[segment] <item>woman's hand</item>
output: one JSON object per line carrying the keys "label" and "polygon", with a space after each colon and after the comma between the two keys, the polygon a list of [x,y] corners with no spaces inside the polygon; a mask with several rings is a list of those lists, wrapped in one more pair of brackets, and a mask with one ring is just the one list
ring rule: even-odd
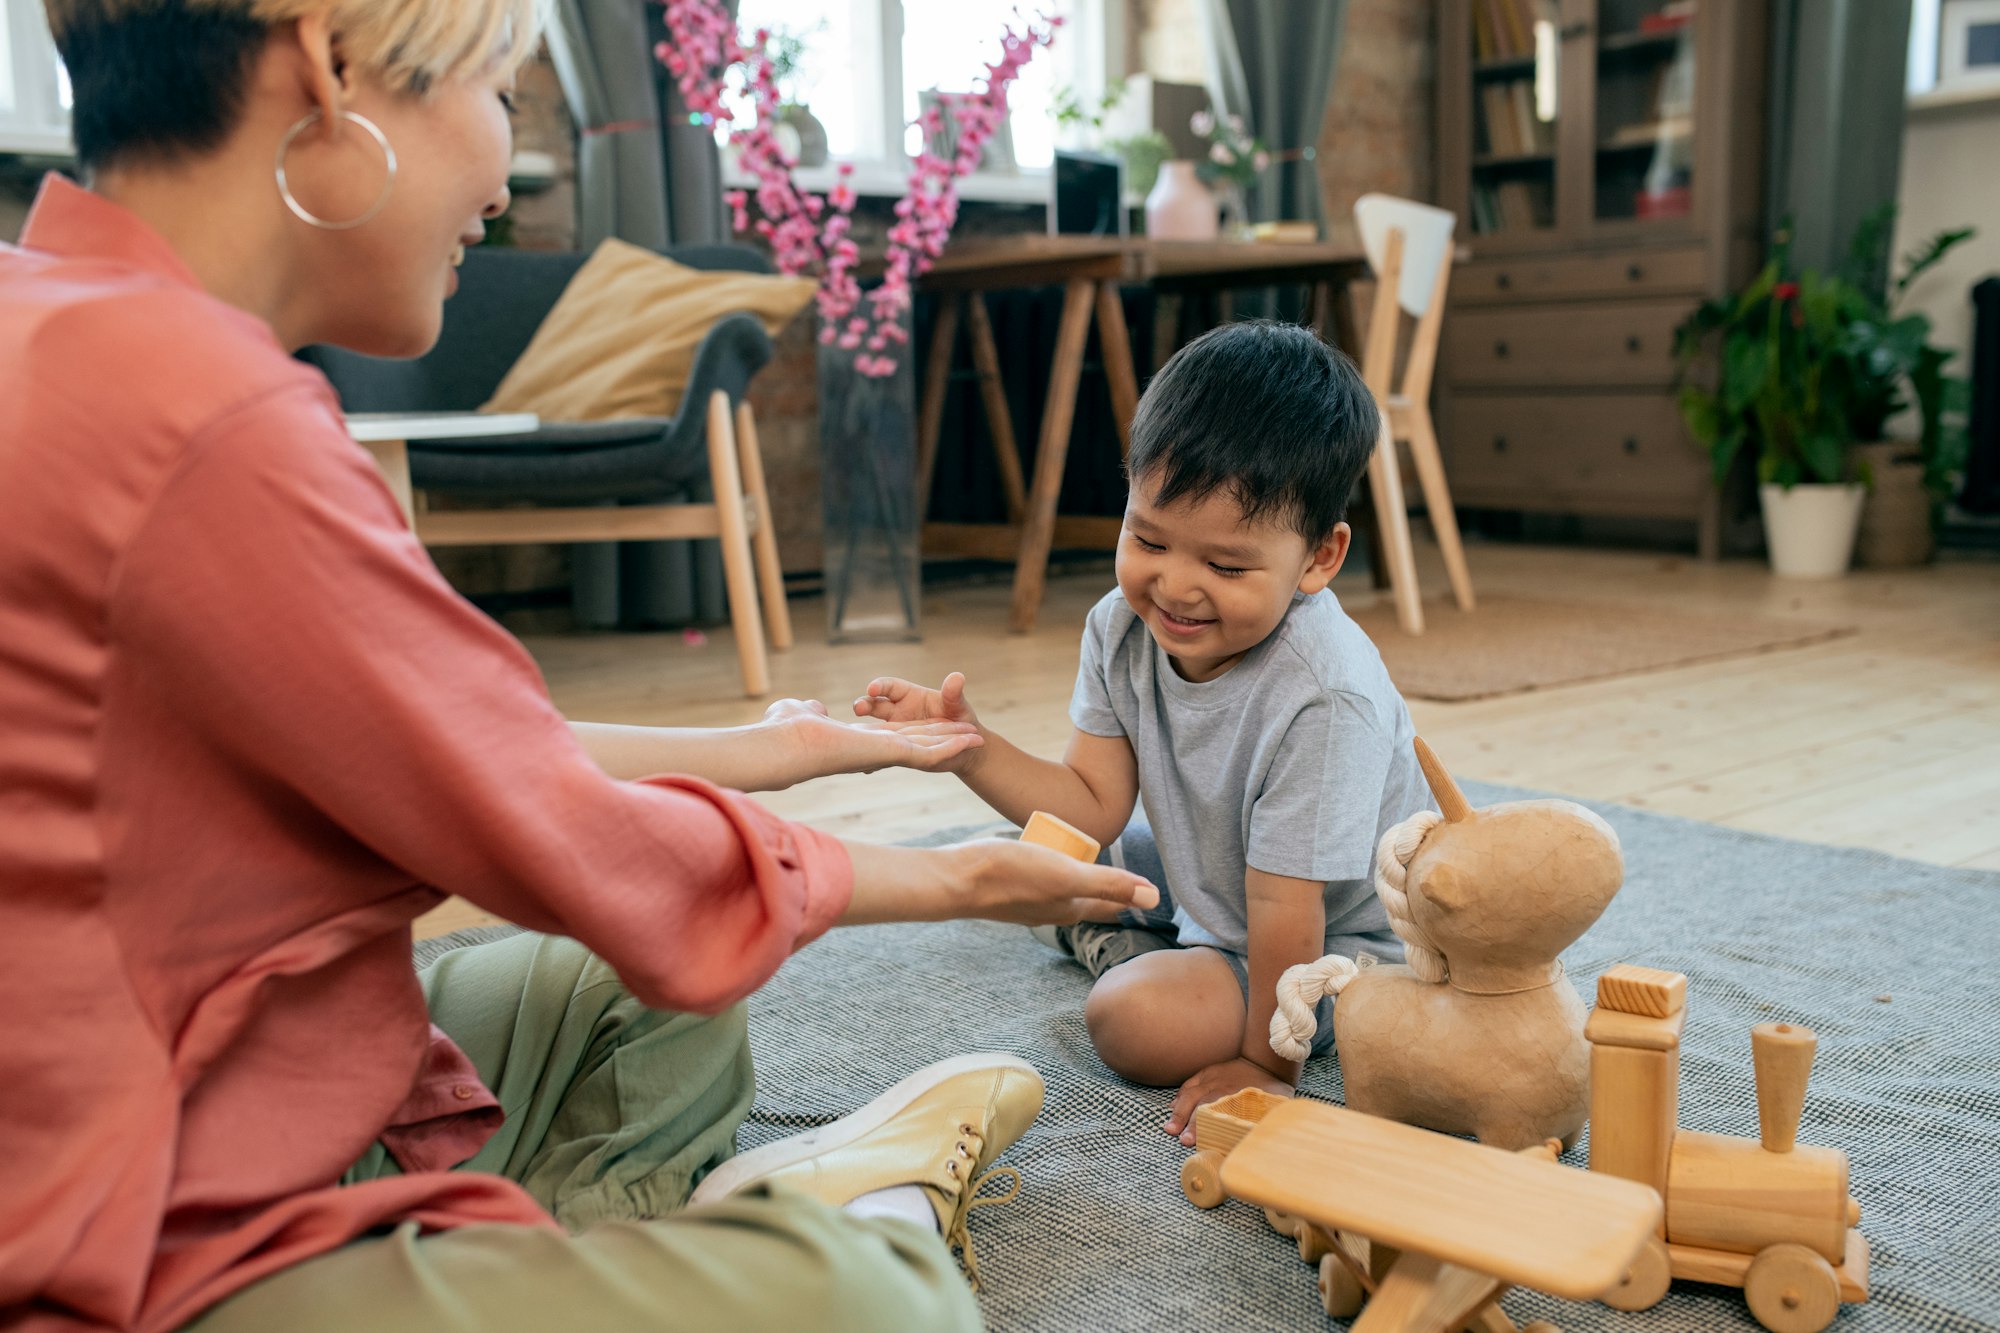
{"label": "woman's hand", "polygon": [[963,673],[953,671],[944,680],[940,688],[934,690],[897,678],[878,678],[870,682],[864,695],[854,702],[856,716],[887,722],[961,722],[977,725],[976,715],[964,695],[966,679]]}
{"label": "woman's hand", "polygon": [[984,743],[974,723],[936,720],[900,722],[872,721],[846,723],[832,719],[825,705],[815,700],[781,699],[766,709],[765,723],[793,755],[792,767],[805,777],[845,773],[867,773],[890,767],[904,767],[924,771],[946,771],[966,752]]}
{"label": "woman's hand", "polygon": [[855,871],[854,895],[841,924],[977,918],[1026,924],[1070,924],[1109,909],[1158,906],[1159,891],[1145,879],[1115,867],[1082,863],[1048,849],[1007,839],[982,839],[944,848],[918,849],[848,843]]}
{"label": "woman's hand", "polygon": [[1250,1086],[1280,1096],[1291,1097],[1296,1089],[1292,1083],[1282,1079],[1246,1058],[1239,1057],[1207,1067],[1186,1080],[1178,1091],[1164,1126],[1165,1132],[1178,1137],[1184,1146],[1195,1147],[1194,1113],[1200,1106],[1220,1099]]}

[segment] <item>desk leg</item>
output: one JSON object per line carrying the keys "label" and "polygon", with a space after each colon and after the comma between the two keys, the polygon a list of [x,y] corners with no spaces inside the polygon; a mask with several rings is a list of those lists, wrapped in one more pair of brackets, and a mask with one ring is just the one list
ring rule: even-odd
{"label": "desk leg", "polygon": [[1117,281],[1103,280],[1096,285],[1096,314],[1103,361],[1121,446],[1121,457],[1129,456],[1131,422],[1136,410],[1138,391],[1130,339]]}
{"label": "desk leg", "polygon": [[1044,592],[1047,561],[1051,546],[1084,352],[1092,312],[1094,281],[1074,278],[1067,283],[1041,428],[1029,508],[1019,547],[1009,626],[1015,632],[1026,632],[1033,627]]}
{"label": "desk leg", "polygon": [[399,440],[363,442],[363,446],[373,457],[395,499],[407,525],[414,531],[414,514],[415,510],[408,458],[407,442]]}
{"label": "desk leg", "polygon": [[1006,496],[1009,523],[1023,523],[1027,507],[1026,490],[1018,444],[1015,437],[988,308],[982,293],[974,292],[964,298],[973,357],[983,404]]}
{"label": "desk leg", "polygon": [[936,459],[940,441],[942,418],[963,298],[960,294],[948,294],[941,298],[929,351],[919,412],[917,471],[915,496],[920,520],[928,512]]}

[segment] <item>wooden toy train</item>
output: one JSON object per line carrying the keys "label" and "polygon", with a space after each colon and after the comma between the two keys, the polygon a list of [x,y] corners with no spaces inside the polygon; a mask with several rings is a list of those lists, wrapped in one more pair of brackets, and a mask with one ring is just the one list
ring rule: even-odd
{"label": "wooden toy train", "polygon": [[1816,1333],[1832,1322],[1841,1303],[1868,1299],[1868,1245],[1858,1230],[1859,1206],[1849,1195],[1848,1156],[1839,1150],[1794,1144],[1817,1039],[1810,1030],[1788,1023],[1766,1023],[1752,1029],[1753,1063],[1761,1134],[1758,1140],[1681,1129],[1678,1123],[1679,1040],[1685,1020],[1686,977],[1675,973],[1622,964],[1603,973],[1586,1033],[1591,1045],[1590,1169],[1651,1185],[1665,1201],[1664,1223],[1621,1283],[1601,1299],[1615,1308],[1641,1311],[1662,1300],[1673,1278],[1716,1283],[1743,1288],[1751,1313],[1770,1333]]}

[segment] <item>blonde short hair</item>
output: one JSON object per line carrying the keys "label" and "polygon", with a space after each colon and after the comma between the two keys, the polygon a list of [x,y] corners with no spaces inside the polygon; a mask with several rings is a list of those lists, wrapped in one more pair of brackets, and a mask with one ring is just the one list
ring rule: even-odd
{"label": "blonde short hair", "polygon": [[214,149],[233,127],[242,105],[251,67],[272,27],[311,16],[325,16],[344,57],[359,70],[395,90],[422,95],[441,84],[520,64],[532,53],[539,34],[538,0],[45,0],[50,27],[70,73],[75,96],[72,117],[79,159],[87,169],[127,155],[168,158]]}
{"label": "blonde short hair", "polygon": [[494,63],[519,64],[531,53],[540,28],[537,0],[44,0],[51,28],[59,44],[80,25],[113,25],[145,14],[182,9],[193,15],[241,18],[267,28],[313,15],[325,15],[350,61],[394,87],[420,92],[436,84],[481,71]]}

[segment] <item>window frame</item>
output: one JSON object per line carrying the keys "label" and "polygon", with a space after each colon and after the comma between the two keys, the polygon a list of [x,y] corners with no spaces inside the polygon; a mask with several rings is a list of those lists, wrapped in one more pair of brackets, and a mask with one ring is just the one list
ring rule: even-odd
{"label": "window frame", "polygon": [[[874,153],[856,152],[849,183],[861,196],[900,197],[906,190],[912,162],[904,147],[903,0],[855,0],[855,13],[872,27],[879,70],[879,98],[861,111],[862,140],[874,139]],[[1076,87],[1084,97],[1093,98],[1124,77],[1124,5],[1117,0],[1073,0],[1077,12],[1067,20],[1057,41],[1082,47],[1068,68],[1077,76]],[[971,201],[1042,202],[1050,195],[1049,167],[1020,167],[1008,173],[977,170],[959,181],[958,196]],[[822,167],[796,169],[794,178],[802,188],[820,193],[830,189],[838,178],[835,163]],[[725,184],[731,188],[755,188],[756,179],[740,168],[725,147],[722,164]]]}
{"label": "window frame", "polygon": [[9,1],[4,10],[13,87],[13,107],[0,109],[0,152],[68,158],[74,152],[69,115],[61,100],[61,67],[41,4]]}

